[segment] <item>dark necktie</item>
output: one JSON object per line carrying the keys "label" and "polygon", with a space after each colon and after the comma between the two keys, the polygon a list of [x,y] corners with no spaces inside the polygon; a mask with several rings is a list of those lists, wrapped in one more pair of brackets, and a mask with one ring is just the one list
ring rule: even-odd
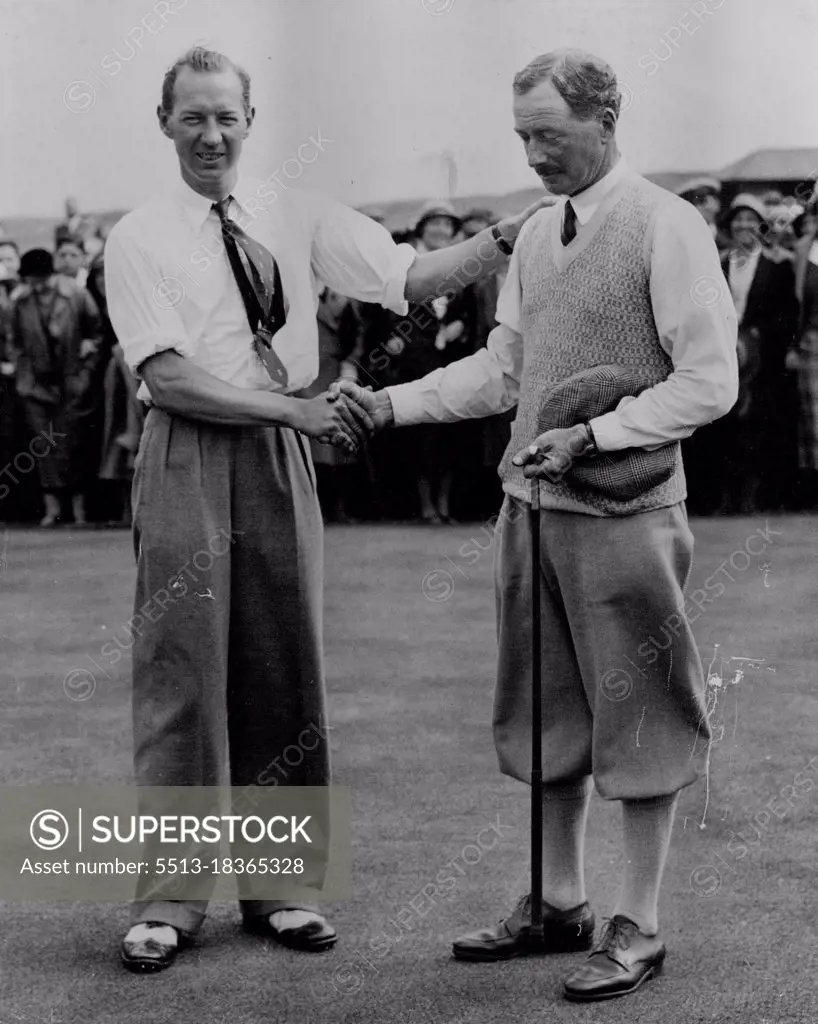
{"label": "dark necktie", "polygon": [[283,387],[288,384],[287,370],[272,348],[272,337],[286,322],[283,291],[278,266],[272,254],[262,245],[247,235],[239,225],[228,216],[228,208],[233,197],[229,196],[212,206],[219,217],[227,256],[242,297],[250,327],[253,332],[255,349],[272,381]]}
{"label": "dark necktie", "polygon": [[562,228],[561,233],[561,241],[564,246],[568,245],[576,237],[577,231],[577,219],[575,211],[569,199],[566,203]]}

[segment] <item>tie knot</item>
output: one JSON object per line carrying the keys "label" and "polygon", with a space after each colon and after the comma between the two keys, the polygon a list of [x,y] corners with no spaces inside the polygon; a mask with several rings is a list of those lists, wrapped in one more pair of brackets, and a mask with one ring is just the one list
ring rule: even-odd
{"label": "tie knot", "polygon": [[232,195],[230,195],[217,202],[213,203],[212,208],[217,214],[222,222],[229,220],[228,213],[229,205],[232,200]]}

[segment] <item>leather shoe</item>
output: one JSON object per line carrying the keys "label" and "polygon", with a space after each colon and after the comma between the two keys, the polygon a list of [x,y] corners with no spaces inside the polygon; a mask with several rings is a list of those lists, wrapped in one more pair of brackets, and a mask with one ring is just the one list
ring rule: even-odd
{"label": "leather shoe", "polygon": [[140,973],[155,972],[168,968],[175,960],[178,954],[181,943],[181,935],[176,945],[164,943],[153,937],[148,937],[135,941],[123,939],[121,947],[121,960],[124,966],[129,970]]}
{"label": "leather shoe", "polygon": [[666,948],[658,936],[647,936],[640,932],[636,924],[622,915],[616,915],[608,922],[600,939],[587,958],[586,963],[575,972],[565,983],[564,990],[565,997],[572,1001],[597,1001],[631,993],[660,971],[666,954]]}
{"label": "leather shoe", "polygon": [[567,911],[558,910],[543,901],[543,936],[536,941],[531,934],[530,894],[520,898],[512,914],[497,925],[480,931],[461,936],[454,941],[452,949],[455,958],[461,960],[488,962],[500,961],[524,955],[538,955],[586,950],[592,945],[595,920],[587,902]]}
{"label": "leather shoe", "polygon": [[282,945],[295,950],[310,952],[322,952],[333,947],[337,941],[337,932],[323,917],[311,921],[301,927],[279,930],[270,923],[270,913],[246,920],[245,927],[255,934],[270,938]]}

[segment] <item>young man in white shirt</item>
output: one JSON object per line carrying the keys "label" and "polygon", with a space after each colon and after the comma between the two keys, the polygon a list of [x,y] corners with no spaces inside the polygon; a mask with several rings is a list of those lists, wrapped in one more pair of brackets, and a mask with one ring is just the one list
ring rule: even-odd
{"label": "young man in white shirt", "polygon": [[[321,636],[322,526],[309,452],[302,434],[352,449],[373,428],[368,413],[353,401],[322,396],[307,400],[289,396],[314,380],[318,367],[316,312],[319,280],[340,293],[405,313],[408,300],[421,301],[463,269],[475,279],[496,270],[533,207],[455,247],[421,257],[409,246],[396,246],[383,226],[329,199],[298,193],[274,177],[255,184],[241,178],[237,165],[254,117],[248,75],[222,55],[196,47],[177,62],[165,77],[158,117],[162,132],[175,143],[181,175],[175,190],[130,212],[112,229],[106,245],[105,272],[110,317],[127,362],[142,380],[141,396],[150,402],[134,478],[134,535],[138,564],[136,611],[132,621],[135,776],[139,786],[215,786],[221,782],[227,732],[231,785],[327,786],[330,778],[327,736],[300,738],[325,722]],[[121,959],[131,970],[152,971],[167,967],[202,925],[207,902],[163,899],[160,879],[141,878]],[[253,899],[252,878],[238,877],[244,923],[293,948],[315,952],[332,947],[337,935],[312,902]],[[305,754],[297,766],[275,772],[282,752],[293,746]],[[320,891],[322,872],[318,869],[313,888]]]}

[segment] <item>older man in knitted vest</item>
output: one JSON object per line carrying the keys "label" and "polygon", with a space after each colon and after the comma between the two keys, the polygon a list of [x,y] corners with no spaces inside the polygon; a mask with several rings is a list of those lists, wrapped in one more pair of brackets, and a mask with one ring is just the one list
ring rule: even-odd
{"label": "older man in knitted vest", "polygon": [[[621,100],[614,72],[602,60],[577,50],[538,56],[514,81],[514,123],[531,165],[549,190],[568,198],[532,218],[519,235],[487,348],[414,382],[367,395],[345,383],[335,386],[367,404],[377,427],[485,416],[518,406],[511,442],[500,467],[506,497],[498,528],[496,559],[499,655],[494,726],[501,771],[526,783],[530,777],[531,548],[524,511],[538,487],[542,592],[544,889],[544,942],[531,941],[529,896],[500,924],[455,940],[455,957],[494,962],[523,954],[591,949],[590,955],[564,985],[567,998],[592,1001],[630,993],[659,970],[665,955],[657,920],[658,895],[679,790],[698,779],[709,735],[703,704],[703,669],[682,607],[694,546],[685,511],[685,479],[678,442],[732,408],[737,396],[736,321],[711,234],[694,208],[635,173],[618,153],[615,135]],[[594,945],[594,916],[586,901],[583,876],[583,840],[592,779],[601,798],[621,801],[624,862],[621,892],[611,918]],[[572,419],[571,393],[615,386],[629,380],[633,388],[582,422],[579,402]]]}

